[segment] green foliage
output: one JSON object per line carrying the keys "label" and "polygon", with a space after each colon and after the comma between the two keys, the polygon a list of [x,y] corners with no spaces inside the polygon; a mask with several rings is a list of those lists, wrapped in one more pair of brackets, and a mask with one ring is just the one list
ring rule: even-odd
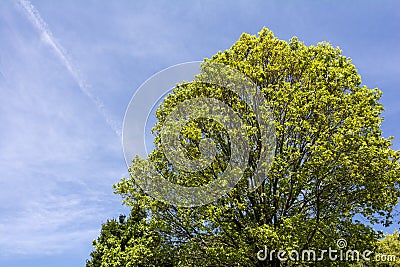
{"label": "green foliage", "polygon": [[107,221],[102,227],[100,235],[93,243],[95,250],[90,254],[91,259],[86,262],[86,267],[114,267],[137,266],[170,266],[169,256],[163,250],[163,243],[160,236],[150,225],[146,220],[147,213],[138,206],[132,206],[131,213],[127,219],[125,215],[120,215],[118,221],[114,219]]}
{"label": "green foliage", "polygon": [[386,234],[383,239],[379,240],[378,245],[378,252],[382,255],[391,256],[395,256],[395,258],[391,258],[396,260],[392,261],[382,262],[377,266],[382,266],[391,267],[400,266],[400,236],[398,231],[397,230],[392,234]]}
{"label": "green foliage", "polygon": [[[225,64],[244,73],[253,80],[263,93],[274,115],[276,132],[276,152],[273,164],[262,185],[254,192],[249,193],[247,181],[254,174],[260,149],[259,134],[253,112],[239,96],[215,85],[194,83],[179,85],[162,103],[156,113],[158,121],[153,130],[156,148],[149,157],[163,176],[175,183],[187,186],[203,185],[215,180],[224,169],[230,156],[229,138],[221,126],[212,121],[199,120],[188,123],[182,130],[182,142],[187,149],[187,154],[194,158],[198,157],[200,140],[203,135],[213,139],[217,148],[217,156],[211,165],[205,170],[193,173],[180,172],[169,163],[162,150],[160,130],[165,119],[180,102],[197,97],[207,97],[221,100],[237,111],[246,125],[253,150],[249,157],[249,161],[245,176],[234,189],[218,201],[209,205],[191,208],[179,208],[159,202],[144,194],[135,183],[135,177],[125,178],[115,186],[116,193],[121,195],[125,203],[133,208],[139,207],[147,212],[147,217],[131,223],[120,223],[110,221],[104,225],[88,266],[139,266],[164,265],[166,258],[173,266],[289,266],[289,262],[281,262],[277,259],[263,262],[257,259],[257,252],[264,248],[279,250],[326,249],[334,246],[338,238],[345,238],[348,243],[347,248],[362,251],[366,249],[375,250],[378,235],[372,228],[355,220],[355,215],[364,217],[371,224],[391,225],[393,207],[397,204],[399,193],[399,152],[391,150],[391,138],[384,138],[380,129],[383,107],[379,102],[381,91],[361,85],[361,79],[350,59],[342,55],[342,51],[324,42],[314,46],[307,46],[294,37],[288,42],[277,39],[272,32],[265,28],[256,36],[245,34],[227,51],[219,52],[209,60]],[[349,263],[324,261],[319,263],[303,263],[299,266],[345,266]],[[130,169],[131,173],[141,168],[141,159],[135,158]],[[129,241],[122,249],[123,240],[127,233]]]}
{"label": "green foliage", "polygon": [[377,266],[382,267],[393,267],[400,266],[400,238],[399,233],[396,229],[392,234],[385,234],[384,237],[377,241],[377,247],[375,252],[370,259],[370,261],[366,261],[362,260],[358,262],[351,265],[351,267]]}

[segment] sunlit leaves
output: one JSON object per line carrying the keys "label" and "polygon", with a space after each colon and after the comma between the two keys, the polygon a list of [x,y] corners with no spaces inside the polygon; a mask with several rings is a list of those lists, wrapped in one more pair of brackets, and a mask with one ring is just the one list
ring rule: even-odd
{"label": "sunlit leaves", "polygon": [[[144,194],[136,185],[134,177],[123,179],[116,187],[116,192],[122,195],[126,204],[133,206],[138,205],[148,212],[146,231],[157,233],[156,237],[162,239],[162,249],[157,257],[164,259],[167,250],[172,263],[181,266],[259,266],[256,253],[265,246],[271,249],[298,249],[307,248],[324,249],[335,246],[336,239],[345,238],[349,247],[361,250],[375,247],[378,235],[372,228],[356,221],[356,217],[373,224],[379,223],[387,225],[391,223],[392,211],[400,195],[399,186],[399,152],[391,150],[391,138],[383,138],[381,128],[383,107],[379,102],[382,93],[378,88],[371,89],[361,84],[361,78],[350,58],[343,56],[342,51],[325,42],[312,46],[307,46],[294,37],[288,42],[276,38],[270,30],[264,28],[257,37],[244,33],[230,49],[216,54],[210,60],[228,65],[244,73],[254,81],[262,92],[273,112],[277,138],[274,162],[262,186],[252,193],[248,191],[247,178],[251,178],[258,165],[258,155],[260,147],[258,125],[251,110],[238,96],[219,87],[206,84],[181,84],[163,101],[156,113],[158,121],[153,130],[156,148],[149,157],[164,176],[174,182],[188,186],[196,186],[207,183],[218,178],[218,174],[224,170],[230,157],[229,138],[221,126],[213,122],[199,120],[188,123],[182,131],[182,142],[191,158],[199,157],[199,140],[205,137],[213,139],[218,149],[217,157],[208,169],[194,173],[187,173],[174,169],[163,153],[159,133],[165,119],[181,101],[201,96],[219,99],[234,109],[245,123],[252,150],[245,176],[225,197],[212,204],[195,208],[177,208],[159,202]],[[142,244],[155,244],[151,239],[139,239],[138,243],[129,244],[134,249],[128,258],[135,263],[152,256],[142,248]],[[112,242],[118,242],[110,237],[111,247],[108,253],[125,254]],[[141,168],[141,160],[135,159],[130,169]],[[323,262],[321,266],[346,266],[341,263]]]}

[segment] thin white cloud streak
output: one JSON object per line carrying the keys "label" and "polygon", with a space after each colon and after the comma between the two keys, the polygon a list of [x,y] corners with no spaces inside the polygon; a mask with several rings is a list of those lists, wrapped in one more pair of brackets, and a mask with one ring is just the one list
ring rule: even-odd
{"label": "thin white cloud streak", "polygon": [[20,0],[19,2],[22,7],[26,12],[27,17],[32,24],[40,31],[41,35],[43,41],[49,45],[53,49],[60,60],[67,69],[70,74],[78,85],[80,89],[94,104],[111,129],[115,132],[117,136],[121,137],[121,131],[117,124],[106,111],[103,102],[99,98],[92,94],[88,86],[83,79],[79,74],[72,62],[68,57],[63,47],[56,41],[47,25],[41,17],[37,9],[33,6],[29,0]]}

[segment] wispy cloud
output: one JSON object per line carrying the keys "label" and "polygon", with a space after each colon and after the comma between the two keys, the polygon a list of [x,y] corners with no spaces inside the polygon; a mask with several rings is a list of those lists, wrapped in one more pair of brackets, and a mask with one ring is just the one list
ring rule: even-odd
{"label": "wispy cloud", "polygon": [[105,109],[103,102],[91,92],[89,86],[81,76],[72,62],[69,58],[63,47],[56,41],[51,32],[49,28],[40,15],[37,9],[33,6],[31,2],[27,0],[19,1],[20,5],[24,10],[27,17],[30,21],[37,29],[41,34],[42,40],[50,46],[55,52],[62,63],[67,69],[70,74],[76,82],[83,93],[94,103],[96,107],[107,123],[115,133],[119,136],[121,136],[121,130],[116,121],[112,119]]}
{"label": "wispy cloud", "polygon": [[[49,254],[57,254],[62,253],[72,248],[83,247],[96,237],[98,231],[98,227],[90,225],[90,221],[99,219],[98,214],[104,213],[104,210],[95,199],[91,201],[94,196],[88,196],[85,204],[82,199],[71,198],[71,196],[57,196],[53,194],[46,194],[39,198],[35,199],[26,206],[24,210],[16,212],[11,216],[0,220],[0,237],[1,256],[34,254],[38,255]],[[80,225],[80,227],[72,227],[75,225]],[[11,229],[9,225],[13,226]]]}
{"label": "wispy cloud", "polygon": [[120,199],[112,195],[111,184],[116,182],[125,168],[119,141],[104,120],[104,116],[99,116],[99,109],[102,105],[101,101],[96,101],[87,96],[99,93],[86,85],[76,69],[49,31],[44,28],[37,33],[41,18],[34,21],[22,4],[17,5],[11,3],[0,6],[0,43],[1,51],[5,51],[0,58],[0,212],[0,266],[17,266],[3,262],[7,259],[16,259],[55,255],[63,255],[78,251],[88,255],[92,240],[98,234],[100,223],[113,216],[119,216]]}

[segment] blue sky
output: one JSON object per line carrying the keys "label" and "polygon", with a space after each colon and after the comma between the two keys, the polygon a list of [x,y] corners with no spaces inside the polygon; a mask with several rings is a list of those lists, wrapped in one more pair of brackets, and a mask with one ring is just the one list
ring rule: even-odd
{"label": "blue sky", "polygon": [[[273,30],[276,36],[286,40],[295,35],[309,45],[325,40],[342,49],[344,54],[352,58],[367,86],[378,87],[384,92],[382,100],[386,110],[383,128],[385,136],[395,135],[394,148],[400,150],[400,69],[399,30],[400,20],[399,3],[394,1],[279,1],[162,1],[42,1],[22,2],[7,0],[0,2],[0,251],[0,266],[18,267],[23,266],[83,266],[91,248],[91,241],[98,235],[101,223],[127,210],[121,205],[119,196],[113,195],[111,185],[127,174],[119,135],[125,110],[136,88],[150,76],[166,67],[188,61],[201,60],[231,46],[244,31],[255,35],[264,25]],[[390,229],[398,228],[397,224]]]}

